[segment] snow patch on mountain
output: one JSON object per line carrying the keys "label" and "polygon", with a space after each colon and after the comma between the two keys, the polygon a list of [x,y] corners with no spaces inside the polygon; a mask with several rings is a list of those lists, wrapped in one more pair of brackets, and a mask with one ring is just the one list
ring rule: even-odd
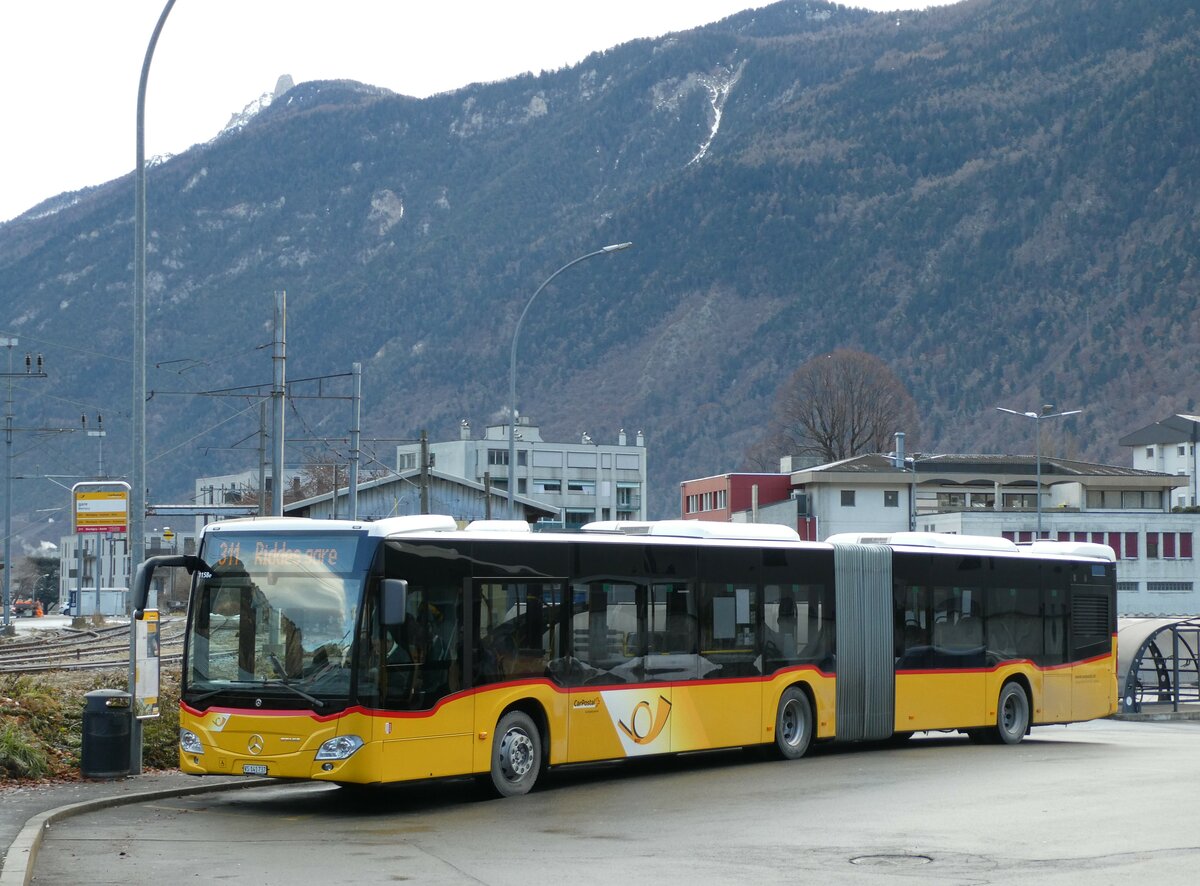
{"label": "snow patch on mountain", "polygon": [[293,88],[295,84],[291,76],[285,74],[278,78],[274,91],[264,93],[249,103],[239,112],[232,114],[229,121],[218,135],[218,138],[227,134],[242,130],[259,114],[273,103],[278,98]]}

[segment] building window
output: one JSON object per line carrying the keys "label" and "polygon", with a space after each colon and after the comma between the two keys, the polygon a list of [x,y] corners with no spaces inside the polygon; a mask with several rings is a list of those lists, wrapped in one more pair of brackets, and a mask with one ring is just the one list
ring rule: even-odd
{"label": "building window", "polygon": [[1193,582],[1187,581],[1147,581],[1147,590],[1152,592],[1175,593],[1187,593],[1193,591]]}
{"label": "building window", "polygon": [[561,451],[536,449],[533,455],[533,462],[535,467],[544,467],[561,468],[563,460]]}
{"label": "building window", "polygon": [[1149,445],[1146,449],[1146,458],[1154,458],[1154,447]]}
{"label": "building window", "polygon": [[1185,446],[1180,444],[1177,448],[1177,456],[1185,456]]}
{"label": "building window", "polygon": [[1036,493],[1004,493],[1002,499],[1002,505],[1005,510],[1032,510],[1036,509]]}
{"label": "building window", "polygon": [[500,449],[488,448],[488,464],[491,466],[502,465],[507,466],[509,463],[507,449]]}
{"label": "building window", "polygon": [[399,454],[398,459],[398,470],[402,471],[415,469],[417,466],[417,460],[418,456],[416,452],[407,452]]}
{"label": "building window", "polygon": [[1140,589],[1140,582],[1134,581],[1117,581],[1117,591],[1127,593],[1137,593]]}
{"label": "building window", "polygon": [[534,479],[534,493],[561,493],[561,481],[556,479],[552,480],[540,480]]}
{"label": "building window", "polygon": [[1161,503],[1159,490],[1089,490],[1086,497],[1087,507],[1092,510],[1107,509],[1124,509],[1128,510],[1147,509],[1158,509]]}
{"label": "building window", "polygon": [[567,493],[594,495],[596,490],[595,483],[586,481],[571,481],[569,480],[567,484]]}
{"label": "building window", "polygon": [[1122,534],[1119,532],[1109,532],[1106,544],[1113,550],[1115,556],[1119,561],[1122,557],[1123,546],[1122,541]]}
{"label": "building window", "polygon": [[843,507],[855,507],[855,490],[841,490],[840,495],[840,502]]}
{"label": "building window", "polygon": [[1125,557],[1129,559],[1136,559],[1138,556],[1138,532],[1125,532]]}
{"label": "building window", "polygon": [[1189,560],[1193,558],[1191,532],[1146,532],[1146,558],[1151,559],[1178,559]]}
{"label": "building window", "polygon": [[527,466],[528,462],[528,451],[522,449],[516,452],[518,466]]}
{"label": "building window", "polygon": [[951,493],[939,492],[937,495],[937,506],[939,510],[948,510],[963,509],[966,504],[966,498],[965,493],[957,492]]}
{"label": "building window", "polygon": [[565,522],[568,527],[578,527],[594,520],[595,510],[567,510],[565,513]]}
{"label": "building window", "polygon": [[884,490],[884,507],[899,507],[899,492],[894,490]]}

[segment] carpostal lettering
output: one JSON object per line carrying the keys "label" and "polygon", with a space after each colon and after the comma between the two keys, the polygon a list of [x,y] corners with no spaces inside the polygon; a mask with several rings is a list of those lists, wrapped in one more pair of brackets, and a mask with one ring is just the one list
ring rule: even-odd
{"label": "carpostal lettering", "polygon": [[289,559],[295,555],[300,554],[316,562],[321,563],[331,568],[336,566],[338,558],[338,550],[332,547],[328,548],[305,548],[297,546],[289,546],[285,540],[277,540],[270,542],[256,541],[253,564],[257,566],[267,566],[288,565]]}

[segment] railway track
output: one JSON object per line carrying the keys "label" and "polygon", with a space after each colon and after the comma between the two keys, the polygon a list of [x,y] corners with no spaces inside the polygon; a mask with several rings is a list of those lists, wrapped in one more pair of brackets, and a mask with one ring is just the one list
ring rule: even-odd
{"label": "railway track", "polygon": [[[29,673],[59,670],[79,671],[116,669],[129,666],[129,625],[76,629],[67,627],[42,631],[18,639],[0,642],[0,673]],[[160,662],[164,665],[178,664],[182,656],[184,622],[183,618],[164,618],[160,623]]]}

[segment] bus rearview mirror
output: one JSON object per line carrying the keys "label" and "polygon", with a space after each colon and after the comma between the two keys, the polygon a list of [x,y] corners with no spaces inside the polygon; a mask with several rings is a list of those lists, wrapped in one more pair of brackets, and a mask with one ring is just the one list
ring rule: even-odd
{"label": "bus rearview mirror", "polygon": [[385,625],[400,625],[404,623],[406,611],[408,583],[404,580],[398,579],[382,579],[382,601],[381,610],[382,620]]}

